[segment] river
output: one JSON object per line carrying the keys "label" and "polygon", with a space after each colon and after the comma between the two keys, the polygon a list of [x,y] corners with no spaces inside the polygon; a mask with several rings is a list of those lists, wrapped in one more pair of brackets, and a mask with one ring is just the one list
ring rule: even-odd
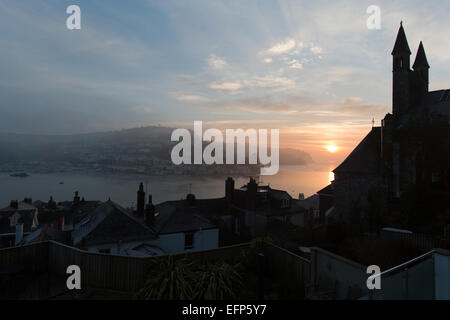
{"label": "river", "polygon": [[[5,173],[0,173],[0,208],[8,205],[10,201],[14,199],[21,200],[26,197],[30,197],[34,200],[48,201],[51,195],[57,201],[72,200],[75,191],[79,191],[80,196],[88,200],[105,200],[109,198],[124,206],[129,206],[136,203],[136,193],[140,181],[144,182],[146,190],[152,194],[154,203],[158,203],[169,200],[178,200],[184,198],[189,191],[199,198],[223,197],[225,190],[225,179],[209,177],[167,176],[153,176],[90,174],[67,173],[33,174],[26,178],[12,177]],[[311,195],[328,184],[330,180],[330,167],[311,166],[287,166],[281,167],[279,173],[274,176],[264,176],[259,180],[263,184],[270,184],[271,187],[288,191],[296,199],[300,193],[304,193],[306,197]],[[245,177],[235,178],[237,188],[243,185],[249,180]]]}

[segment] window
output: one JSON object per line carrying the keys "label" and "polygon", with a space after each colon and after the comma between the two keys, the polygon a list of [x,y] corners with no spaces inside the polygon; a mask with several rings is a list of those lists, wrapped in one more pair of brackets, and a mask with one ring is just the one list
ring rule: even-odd
{"label": "window", "polygon": [[99,252],[105,254],[110,254],[111,250],[110,248],[106,248],[104,249],[99,249]]}
{"label": "window", "polygon": [[320,210],[316,209],[314,209],[314,218],[319,218],[320,214]]}
{"label": "window", "polygon": [[192,249],[194,246],[194,233],[190,232],[192,233],[185,233],[184,248],[185,250],[190,249]]}
{"label": "window", "polygon": [[284,208],[289,208],[290,204],[289,201],[289,199],[282,199],[282,203],[281,207]]}
{"label": "window", "polygon": [[234,227],[235,231],[235,234],[240,235],[241,231],[241,221],[239,217],[236,217],[235,219],[235,223]]}

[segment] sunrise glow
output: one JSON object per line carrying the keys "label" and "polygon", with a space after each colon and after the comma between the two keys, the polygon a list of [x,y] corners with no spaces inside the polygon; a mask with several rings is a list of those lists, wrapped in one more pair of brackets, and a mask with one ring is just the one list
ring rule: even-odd
{"label": "sunrise glow", "polygon": [[328,145],[327,148],[328,151],[332,153],[336,152],[338,149],[338,147],[334,145]]}

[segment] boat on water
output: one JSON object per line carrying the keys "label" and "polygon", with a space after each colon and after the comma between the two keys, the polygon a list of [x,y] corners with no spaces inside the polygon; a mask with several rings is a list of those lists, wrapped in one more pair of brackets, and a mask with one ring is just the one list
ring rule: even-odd
{"label": "boat on water", "polygon": [[13,173],[9,175],[12,177],[17,177],[24,178],[29,177],[29,174],[22,172],[18,173]]}
{"label": "boat on water", "polygon": [[58,183],[62,185],[63,183],[64,185],[64,181],[62,181]]}

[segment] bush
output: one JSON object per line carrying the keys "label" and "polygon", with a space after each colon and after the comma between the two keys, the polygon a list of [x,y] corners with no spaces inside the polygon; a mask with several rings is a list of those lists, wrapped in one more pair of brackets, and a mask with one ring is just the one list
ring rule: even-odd
{"label": "bush", "polygon": [[149,300],[215,300],[232,299],[236,297],[242,284],[241,279],[241,275],[238,270],[238,265],[233,265],[223,262],[211,263],[204,265],[199,265],[185,258],[181,259],[176,259],[172,256],[157,258],[152,265],[149,272],[148,277],[143,287],[137,294],[137,298]]}

